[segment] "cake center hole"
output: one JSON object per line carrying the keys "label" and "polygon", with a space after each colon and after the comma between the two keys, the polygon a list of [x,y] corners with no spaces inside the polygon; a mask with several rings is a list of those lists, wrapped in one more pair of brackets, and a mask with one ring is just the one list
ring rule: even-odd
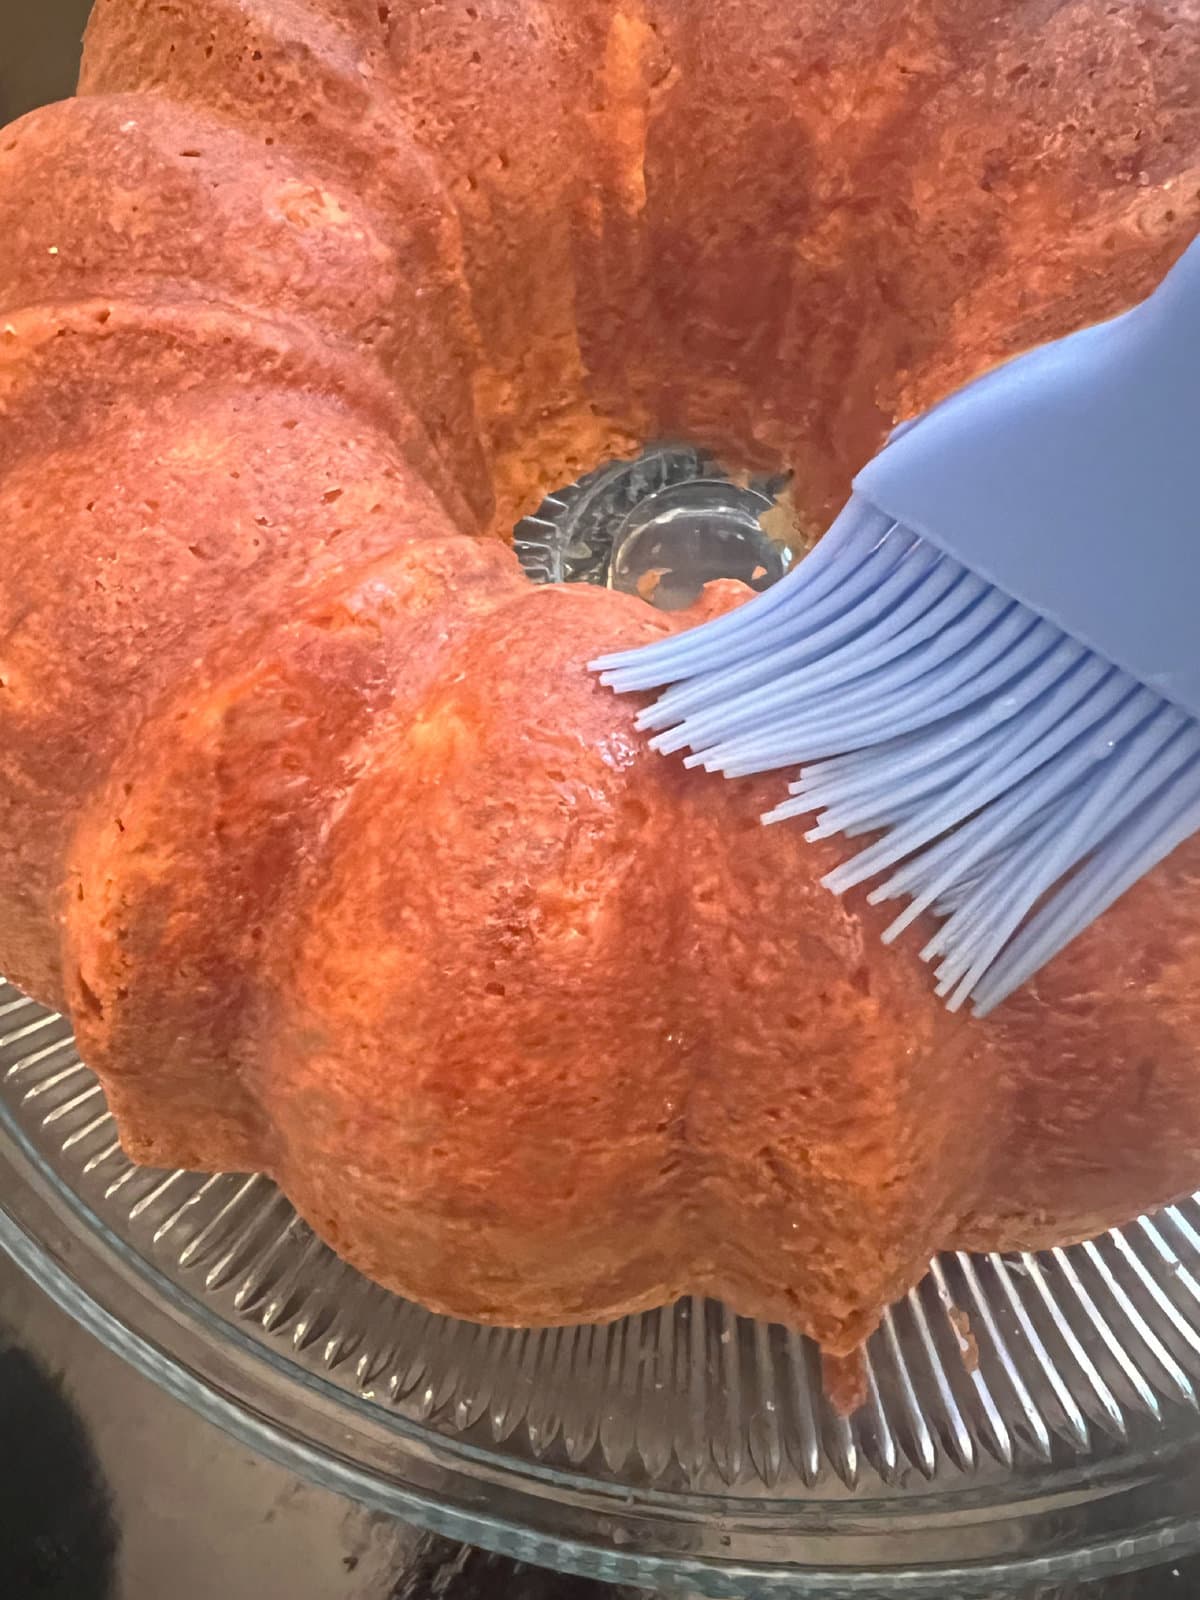
{"label": "cake center hole", "polygon": [[676,610],[695,602],[706,583],[718,579],[739,579],[758,591],[776,581],[785,571],[786,553],[768,537],[759,520],[769,512],[773,502],[762,493],[718,479],[700,479],[666,488],[640,502],[624,519],[615,533],[607,580],[612,587],[634,593],[662,610]]}
{"label": "cake center hole", "polygon": [[591,582],[634,594],[662,610],[676,610],[694,603],[708,581],[736,578],[756,590],[766,589],[783,575],[804,546],[790,509],[787,477],[730,473],[704,452],[684,446],[656,446],[631,461],[609,463],[546,497],[536,513],[523,519],[514,530],[514,546],[528,576],[535,582]]}

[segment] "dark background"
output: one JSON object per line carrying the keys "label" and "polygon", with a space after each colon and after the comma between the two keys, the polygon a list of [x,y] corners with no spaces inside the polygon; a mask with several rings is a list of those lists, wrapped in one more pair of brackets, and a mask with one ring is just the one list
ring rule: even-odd
{"label": "dark background", "polygon": [[[591,1582],[562,1578],[399,1527],[302,1484],[222,1437],[103,1350],[0,1257],[0,1600],[251,1600],[576,1600],[621,1600],[622,1593]],[[0,124],[72,91],[89,0],[0,0]],[[1104,1585],[1039,1591],[1038,1600],[1076,1595],[1085,1600],[1200,1600],[1200,1560]]]}
{"label": "dark background", "polygon": [[78,66],[79,44],[92,0],[0,0],[0,125],[38,105],[65,97],[73,91]]}

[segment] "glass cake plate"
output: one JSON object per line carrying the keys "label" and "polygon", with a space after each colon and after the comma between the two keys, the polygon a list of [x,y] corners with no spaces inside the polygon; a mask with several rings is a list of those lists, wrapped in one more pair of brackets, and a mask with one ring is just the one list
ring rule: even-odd
{"label": "glass cake plate", "polygon": [[[847,1420],[824,1394],[816,1352],[803,1338],[696,1299],[604,1326],[541,1330],[486,1329],[434,1315],[385,1292],[336,1259],[264,1176],[136,1169],[122,1155],[100,1085],[76,1054],[67,1021],[0,984],[0,1242],[63,1307],[148,1375],[251,1446],[327,1486],[440,1532],[530,1561],[605,1579],[706,1596],[954,1596],[992,1596],[1038,1582],[1123,1571],[1200,1547],[1200,1196],[1079,1247],[1037,1256],[944,1256],[886,1319],[866,1352],[867,1403]],[[781,573],[804,543],[778,508],[783,481],[729,476],[696,451],[662,447],[564,488],[516,529],[516,546],[531,578],[613,583],[676,605],[717,568],[762,583]]]}

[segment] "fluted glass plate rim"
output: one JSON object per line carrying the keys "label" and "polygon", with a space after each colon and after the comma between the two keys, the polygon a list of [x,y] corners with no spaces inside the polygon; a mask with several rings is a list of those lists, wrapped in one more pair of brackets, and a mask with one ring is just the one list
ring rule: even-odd
{"label": "fluted glass plate rim", "polygon": [[[999,1587],[1125,1570],[1200,1548],[1200,1514],[1178,1514],[1064,1547],[968,1563],[934,1558],[919,1565],[842,1567],[803,1559],[817,1524],[840,1522],[854,1541],[874,1522],[876,1535],[927,1519],[930,1536],[945,1535],[966,1514],[974,1525],[1023,1521],[1038,1498],[1110,1507],[1169,1471],[1176,1486],[1195,1484],[1200,1506],[1200,1438],[1129,1454],[1065,1481],[1061,1471],[1048,1470],[1041,1486],[1026,1478],[1015,1501],[974,1489],[902,1500],[733,1502],[720,1496],[628,1494],[601,1480],[509,1460],[387,1414],[265,1349],[182,1290],[114,1233],[52,1172],[0,1103],[0,1245],[59,1305],[143,1374],[239,1440],[312,1481],[421,1526],[507,1554],[613,1582],[649,1584],[717,1597],[783,1595],[802,1578],[809,1592],[828,1596],[991,1594]],[[685,1537],[705,1524],[726,1529],[730,1556],[670,1548],[672,1533]],[[775,1563],[741,1561],[733,1546],[756,1528],[789,1545]],[[372,1458],[383,1448],[391,1458],[389,1467]]]}

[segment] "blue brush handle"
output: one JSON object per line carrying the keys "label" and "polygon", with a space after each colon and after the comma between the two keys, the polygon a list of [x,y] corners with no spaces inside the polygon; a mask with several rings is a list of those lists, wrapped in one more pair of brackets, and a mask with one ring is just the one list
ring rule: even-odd
{"label": "blue brush handle", "polygon": [[1200,239],[1196,240],[1146,301],[1118,317],[1025,354],[975,381],[896,434],[854,481],[855,492],[1194,716],[1200,716]]}

